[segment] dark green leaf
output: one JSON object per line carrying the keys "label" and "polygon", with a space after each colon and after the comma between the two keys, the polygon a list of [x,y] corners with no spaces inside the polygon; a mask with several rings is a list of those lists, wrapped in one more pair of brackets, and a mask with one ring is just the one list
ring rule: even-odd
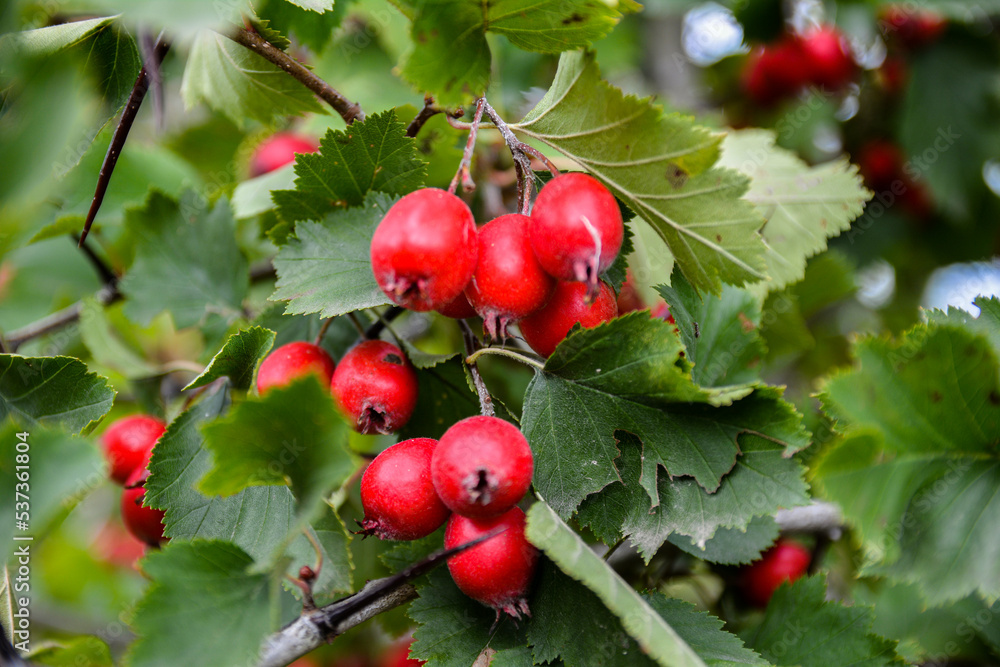
{"label": "dark green leaf", "polygon": [[390,109],[354,123],[345,130],[329,130],[322,140],[319,153],[303,155],[296,160],[294,168],[297,177],[294,190],[279,190],[272,193],[279,217],[288,222],[303,220],[322,220],[330,213],[346,207],[356,207],[371,202],[365,198],[372,190],[398,196],[406,194],[422,186],[426,173],[426,165],[418,158],[415,141],[405,135],[405,127]]}
{"label": "dark green leaf", "polygon": [[109,649],[106,643],[97,637],[79,637],[61,642],[55,646],[49,646],[32,652],[28,657],[33,664],[55,667],[76,667],[83,665],[90,667],[113,667],[114,663]]}
{"label": "dark green leaf", "polygon": [[667,537],[670,543],[690,554],[705,561],[729,565],[746,564],[759,559],[762,552],[769,548],[777,538],[779,533],[777,523],[770,515],[752,517],[745,529],[733,528],[719,528],[711,539],[706,541],[704,551],[689,537],[675,533]]}
{"label": "dark green leaf", "polygon": [[221,350],[217,353],[204,371],[184,388],[186,390],[206,385],[221,377],[228,377],[233,387],[242,390],[250,390],[257,366],[272,348],[275,340],[275,331],[256,326],[237,332],[229,337]]}
{"label": "dark green leaf", "polygon": [[755,630],[745,633],[744,638],[749,646],[776,665],[795,665],[801,667],[844,667],[862,665],[873,667],[905,664],[896,654],[894,642],[871,633],[874,616],[870,608],[859,605],[848,607],[836,602],[826,600],[826,579],[820,575],[801,579],[790,586],[786,583],[780,586],[769,603],[764,621]]}
{"label": "dark green leaf", "polygon": [[154,581],[135,610],[132,626],[139,636],[131,646],[129,664],[138,667],[158,667],[163,665],[208,664],[220,667],[240,667],[254,662],[264,638],[271,629],[270,581],[266,574],[248,574],[254,560],[231,542],[214,541],[170,542],[162,551],[150,553],[142,562],[143,571]]}
{"label": "dark green leaf", "polygon": [[572,52],[563,54],[553,85],[537,106],[512,128],[547,143],[583,166],[613,191],[628,207],[655,229],[692,285],[700,291],[719,292],[722,282],[738,285],[763,279],[766,275],[766,247],[759,233],[764,221],[749,202],[742,199],[750,180],[736,171],[712,167],[718,157],[721,137],[677,114],[667,115],[650,100],[627,96],[601,79],[592,54]]}
{"label": "dark green leaf", "polygon": [[370,262],[370,242],[375,229],[395,200],[382,193],[371,193],[365,200],[364,205],[330,213],[323,222],[301,222],[296,225],[296,238],[282,247],[274,261],[278,276],[276,290],[270,299],[289,301],[285,313],[292,314],[320,313],[324,318],[386,304],[388,300],[375,281]]}
{"label": "dark green leaf", "polygon": [[342,7],[349,6],[349,0],[339,0],[335,2],[294,2],[294,0],[269,0],[262,6],[257,7],[258,15],[269,20],[271,27],[279,30],[286,35],[291,35],[317,53],[321,52],[333,37],[347,11]]}
{"label": "dark green leaf", "polygon": [[71,357],[42,357],[34,358],[11,354],[0,354],[0,422],[10,417],[24,426],[56,426],[75,433],[88,432],[111,408],[116,393],[106,379],[90,372],[82,361]]}
{"label": "dark green leaf", "polygon": [[163,309],[170,312],[177,327],[182,328],[202,323],[212,314],[231,320],[239,315],[249,282],[248,263],[236,244],[233,222],[228,204],[224,199],[211,208],[196,194],[189,192],[182,195],[179,202],[154,190],[142,208],[129,209],[126,214],[127,229],[136,241],[135,261],[120,283],[127,300],[124,312],[134,321],[146,326]]}

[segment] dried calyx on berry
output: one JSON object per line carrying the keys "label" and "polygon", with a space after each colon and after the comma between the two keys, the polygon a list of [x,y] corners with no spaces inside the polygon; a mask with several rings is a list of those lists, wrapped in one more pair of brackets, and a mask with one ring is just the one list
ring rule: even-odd
{"label": "dried calyx on berry", "polygon": [[368,340],[360,343],[346,353],[335,370],[331,384],[331,391],[338,406],[356,431],[365,434],[389,434],[401,428],[410,418],[416,405],[418,390],[417,374],[401,350],[393,344],[378,340]]}

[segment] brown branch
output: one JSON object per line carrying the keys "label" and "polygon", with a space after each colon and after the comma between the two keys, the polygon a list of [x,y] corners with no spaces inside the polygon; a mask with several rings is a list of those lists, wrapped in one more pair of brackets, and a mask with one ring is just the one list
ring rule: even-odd
{"label": "brown branch", "polygon": [[468,360],[477,350],[480,346],[479,342],[468,323],[464,320],[459,320],[459,324],[462,330],[465,352],[466,364],[472,377],[474,386],[475,386],[481,407],[481,414],[488,416],[495,416],[495,412],[489,392],[475,362],[469,362]]}
{"label": "brown branch", "polygon": [[485,98],[478,98],[467,141],[459,167],[448,188],[449,193],[454,194],[460,181],[461,181],[464,191],[469,192],[475,189],[475,185],[471,178],[470,171],[472,156],[474,152],[476,139],[477,134],[486,103]]}
{"label": "brown branch", "polygon": [[92,203],[87,215],[79,241],[81,247],[87,237],[102,203],[111,179],[112,174],[125,143],[129,132],[150,84],[150,78],[147,67],[152,66],[154,61],[156,70],[170,48],[161,36],[152,50],[152,62],[143,66],[138,75],[122,113],[101,167]]}
{"label": "brown branch", "polygon": [[255,32],[251,32],[243,27],[238,27],[225,34],[232,40],[257,54],[288,73],[327,103],[350,125],[356,120],[364,120],[365,116],[359,105],[349,100],[303,65],[283,51],[272,45]]}
{"label": "brown branch", "polygon": [[443,113],[445,111],[434,106],[434,99],[430,96],[425,96],[424,102],[424,106],[414,119],[411,121],[406,130],[406,136],[411,138],[416,137],[422,127],[430,118],[439,113]]}
{"label": "brown branch", "polygon": [[88,244],[81,240],[79,235],[72,233],[72,237],[94,268],[103,284],[110,285],[116,283],[118,278],[110,266],[103,261]]}

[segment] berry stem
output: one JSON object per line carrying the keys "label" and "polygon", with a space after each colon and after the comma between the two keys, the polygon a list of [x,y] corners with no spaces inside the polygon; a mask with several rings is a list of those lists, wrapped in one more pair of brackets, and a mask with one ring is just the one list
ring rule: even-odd
{"label": "berry stem", "polygon": [[467,359],[466,362],[479,398],[481,409],[481,414],[485,416],[495,416],[495,412],[493,406],[491,397],[475,363],[469,363],[468,358],[476,352],[480,345],[471,328],[465,320],[458,320],[462,330],[465,349]]}
{"label": "berry stem", "polygon": [[465,359],[466,363],[472,365],[483,355],[494,355],[507,357],[516,360],[539,370],[544,369],[544,363],[539,360],[530,357],[516,351],[504,348],[490,347],[485,347],[475,351]]}
{"label": "berry stem", "polygon": [[366,331],[358,319],[355,312],[351,312],[346,315],[358,332],[362,339],[367,339]]}
{"label": "berry stem", "polygon": [[316,337],[315,338],[314,343],[316,346],[320,346],[323,339],[332,323],[334,318],[331,317],[326,319],[320,329]]}
{"label": "berry stem", "polygon": [[364,332],[364,338],[371,340],[377,339],[383,329],[405,311],[402,306],[394,305],[378,315],[378,319]]}
{"label": "berry stem", "polygon": [[413,138],[417,136],[424,124],[433,116],[442,113],[446,113],[449,119],[461,117],[465,111],[461,109],[448,110],[435,106],[434,99],[430,96],[425,96],[424,102],[424,106],[409,124],[406,130],[406,136]]}
{"label": "berry stem", "polygon": [[476,108],[470,128],[469,135],[458,170],[450,183],[448,190],[449,194],[454,194],[457,188],[459,181],[461,180],[464,191],[469,192],[475,189],[475,185],[470,176],[470,168],[479,126],[486,104],[485,98],[479,98],[476,103]]}
{"label": "berry stem", "polygon": [[518,208],[522,214],[527,215],[530,211],[531,192],[533,183],[533,173],[530,158],[523,148],[524,144],[517,138],[492,106],[482,98],[486,113],[500,133],[511,152],[514,161],[518,184]]}

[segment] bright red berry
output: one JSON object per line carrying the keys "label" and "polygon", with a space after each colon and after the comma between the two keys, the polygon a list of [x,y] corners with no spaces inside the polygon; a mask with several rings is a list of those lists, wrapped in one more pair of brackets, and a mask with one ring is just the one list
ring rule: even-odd
{"label": "bright red berry", "polygon": [[458,588],[470,597],[497,610],[497,615],[504,612],[515,618],[520,618],[521,614],[530,615],[526,597],[538,562],[538,551],[524,536],[525,514],[520,508],[514,507],[500,516],[482,519],[470,518],[455,514],[448,520],[444,544],[446,548],[453,548],[502,528],[503,532],[451,558],[448,562],[448,568]]}
{"label": "bright red berry", "polygon": [[593,303],[586,303],[587,289],[583,283],[563,282],[558,283],[547,305],[519,322],[519,328],[524,339],[533,350],[544,357],[550,356],[560,342],[565,338],[575,323],[579,323],[585,328],[590,328],[611,320],[618,315],[616,298],[613,290],[603,280],[599,284],[599,295]]}
{"label": "bright red berry", "polygon": [[664,301],[655,306],[651,311],[651,317],[661,319],[671,324],[676,324],[675,319],[671,313],[669,307]]}
{"label": "bright red berry", "polygon": [[752,51],[745,64],[742,76],[742,87],[750,99],[760,106],[767,107],[783,98],[793,94],[808,83],[809,79],[799,40],[793,35],[785,34],[776,43],[759,46]]}
{"label": "bright red berry", "polygon": [[429,438],[416,438],[396,443],[383,451],[370,463],[362,477],[360,492],[365,517],[360,523],[364,534],[391,540],[413,540],[428,536],[443,524],[451,513],[436,493],[431,477],[431,459],[438,442]]}
{"label": "bright red berry", "polygon": [[307,342],[299,341],[286,344],[271,352],[262,362],[257,375],[257,387],[260,394],[273,387],[285,386],[294,380],[311,373],[316,374],[323,386],[327,386],[331,381],[335,368],[335,362],[325,350],[317,345]]}
{"label": "bright red berry", "polygon": [[786,581],[793,582],[805,574],[808,569],[811,559],[811,552],[798,543],[780,538],[777,543],[762,555],[761,559],[747,567],[742,571],[743,590],[749,602],[758,607],[765,607],[780,584]]}
{"label": "bright red berry", "polygon": [[437,312],[447,317],[455,319],[465,319],[477,316],[477,313],[470,303],[464,292],[455,299],[443,307],[437,309]]}
{"label": "bright red berry", "polygon": [[319,144],[314,139],[291,133],[277,133],[261,143],[254,152],[250,164],[250,175],[254,177],[273,171],[293,161],[296,153],[312,153],[319,150]]}
{"label": "bright red berry", "polygon": [[123,484],[136,469],[145,465],[153,447],[166,428],[164,422],[154,417],[143,415],[134,415],[117,420],[111,424],[101,437],[104,452],[110,467],[109,477],[118,484]]}
{"label": "bright red berry", "polygon": [[409,420],[417,401],[418,381],[415,371],[399,348],[388,342],[377,340],[368,340],[360,343],[346,353],[337,367],[332,377],[331,390],[336,402],[356,431],[364,434],[391,433],[402,427]]}
{"label": "bright red berry", "polygon": [[141,541],[152,546],[158,546],[165,541],[163,530],[163,520],[165,513],[161,510],[146,507],[142,505],[145,492],[144,483],[149,474],[144,465],[134,470],[126,482],[121,501],[121,511],[124,524],[130,533]]}
{"label": "bright red berry", "polygon": [[377,227],[371,243],[371,260],[373,273],[380,288],[394,303],[416,311],[435,310],[446,306],[461,294],[472,275],[477,263],[476,227],[471,211],[459,197],[439,189],[426,188],[408,194],[393,205]]}
{"label": "bright red berry", "polygon": [[621,212],[613,195],[597,179],[582,173],[565,173],[554,178],[541,189],[533,207],[529,229],[530,243],[542,267],[551,275],[561,280],[586,282],[595,293],[598,276],[610,266],[617,256],[622,244],[624,228]]}
{"label": "bright red berry", "polygon": [[469,517],[496,516],[507,511],[522,499],[530,486],[533,470],[533,456],[527,440],[517,427],[499,418],[488,416],[473,416],[457,422],[443,434],[431,461],[432,481],[439,497],[453,511]]}
{"label": "bright red berry", "polygon": [[812,29],[800,36],[800,49],[808,74],[809,82],[833,91],[841,89],[853,79],[857,68],[845,36],[833,25],[824,25]]}
{"label": "bright red berry", "polygon": [[887,140],[873,139],[866,143],[858,153],[857,162],[861,173],[869,187],[877,191],[891,190],[894,182],[903,178],[904,156],[901,150],[893,143]]}
{"label": "bright red berry", "polygon": [[379,667],[420,667],[426,663],[410,656],[410,652],[413,642],[413,638],[409,640],[397,643],[387,649],[379,661]]}
{"label": "bright red berry", "polygon": [[490,338],[505,337],[507,325],[528,315],[543,306],[550,296],[556,281],[544,270],[533,251],[527,234],[533,218],[518,214],[507,214],[488,221],[478,232],[478,265],[465,291],[470,303],[484,320],[484,326]]}

